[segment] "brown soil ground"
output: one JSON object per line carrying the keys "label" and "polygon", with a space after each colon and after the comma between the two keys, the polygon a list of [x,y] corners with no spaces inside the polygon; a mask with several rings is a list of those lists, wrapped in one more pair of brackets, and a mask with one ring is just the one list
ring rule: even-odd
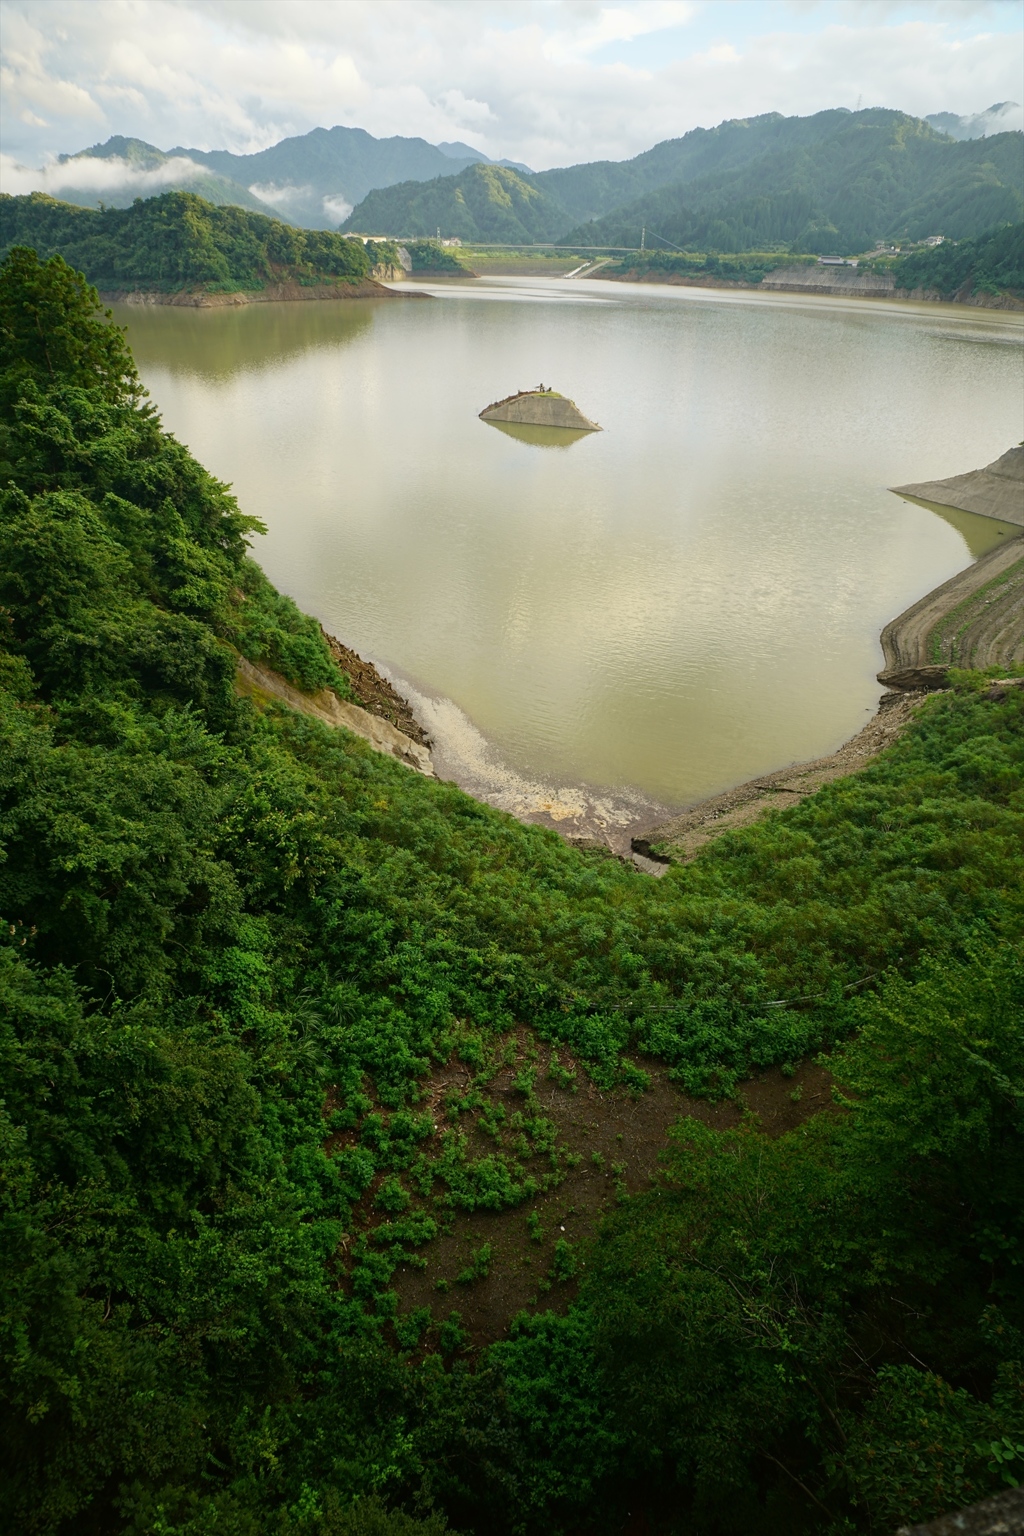
{"label": "brown soil ground", "polygon": [[787,808],[831,782],[863,770],[901,733],[926,695],[922,692],[889,692],[881,698],[878,714],[854,737],[830,756],[763,775],[703,802],[633,838],[633,849],[645,857],[683,863],[695,857],[701,848],[724,833],[751,824],[768,811]]}
{"label": "brown soil ground", "polygon": [[[600,1090],[566,1049],[555,1052],[524,1028],[496,1043],[491,1068],[479,1073],[456,1057],[426,1079],[420,1109],[429,1108],[439,1133],[456,1125],[468,1134],[469,1154],[476,1158],[498,1151],[495,1138],[480,1127],[481,1116],[499,1106],[507,1115],[500,1135],[507,1153],[516,1135],[507,1125],[515,1111],[544,1117],[554,1124],[557,1154],[537,1153],[523,1160],[524,1171],[555,1185],[511,1210],[453,1212],[437,1238],[422,1247],[415,1257],[426,1265],[406,1262],[399,1265],[392,1283],[400,1299],[399,1316],[427,1306],[438,1325],[456,1310],[472,1347],[481,1347],[503,1336],[511,1320],[522,1310],[564,1310],[577,1293],[578,1279],[558,1280],[550,1275],[557,1240],[566,1239],[585,1266],[587,1244],[621,1195],[648,1189],[656,1177],[670,1127],[687,1115],[718,1129],[734,1128],[751,1111],[768,1134],[777,1137],[822,1110],[833,1110],[830,1074],[820,1065],[804,1062],[791,1077],[774,1068],[745,1083],[735,1097],[715,1103],[688,1097],[672,1083],[662,1063],[639,1061],[651,1082],[646,1091]],[[372,1210],[372,1189],[361,1203],[342,1248],[347,1252],[354,1237],[381,1225],[385,1218]],[[491,1248],[488,1274],[471,1280],[458,1280],[485,1244]],[[532,1101],[514,1084],[517,1075],[531,1063],[539,1070]],[[452,1103],[474,1087],[483,1094],[484,1107],[460,1112]],[[350,1137],[336,1137],[327,1145],[344,1144]]]}
{"label": "brown soil ground", "polygon": [[386,720],[410,739],[427,748],[431,745],[430,739],[415,718],[408,703],[378,671],[372,664],[364,660],[334,637],[322,631],[334,658],[341,669],[349,678],[355,698],[368,712]]}

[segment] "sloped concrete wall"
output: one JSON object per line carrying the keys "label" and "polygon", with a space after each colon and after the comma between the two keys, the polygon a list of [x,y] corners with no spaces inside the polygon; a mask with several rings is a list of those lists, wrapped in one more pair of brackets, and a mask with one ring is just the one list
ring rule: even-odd
{"label": "sloped concrete wall", "polygon": [[554,394],[531,394],[527,393],[487,409],[481,413],[481,419],[489,421],[501,421],[526,425],[558,427],[587,431],[599,431],[603,429],[583,415],[571,400]]}

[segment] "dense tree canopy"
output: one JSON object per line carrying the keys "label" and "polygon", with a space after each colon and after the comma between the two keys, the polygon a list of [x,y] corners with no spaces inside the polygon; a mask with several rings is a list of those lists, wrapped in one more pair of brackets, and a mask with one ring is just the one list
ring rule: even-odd
{"label": "dense tree canopy", "polygon": [[[306,717],[238,697],[237,655],[274,667],[300,688],[348,690],[316,625],[273,589],[245,552],[252,522],[143,404],[123,340],[64,261],[15,251],[0,270],[3,347],[0,522],[0,1195],[3,1523],[17,1531],[175,1536],[412,1536],[412,1532],[618,1530],[640,1496],[665,1532],[873,1531],[1002,1486],[1022,1442],[1021,935],[1024,904],[1024,693],[964,675],[875,766],[651,881],[631,868],[577,851]],[[726,1135],[683,1124],[656,1189],[623,1204],[587,1259],[587,1278],[572,1309],[524,1317],[506,1340],[470,1356],[457,1324],[400,1316],[391,1276],[460,1210],[513,1208],[565,1166],[537,1115],[476,1158],[456,1122],[435,1129],[422,1097],[425,1075],[457,1054],[470,1065],[512,1026],[572,1047],[597,1082],[644,1086],[637,1050],[662,1058],[690,1090],[727,1094],[745,1072],[832,1045],[846,1108],[772,1144],[753,1126]]]}
{"label": "dense tree canopy", "polygon": [[39,192],[17,198],[0,193],[0,253],[20,244],[33,247],[44,257],[58,253],[102,290],[149,289],[168,291],[197,287],[215,290],[259,289],[269,282],[356,282],[367,278],[378,261],[396,262],[395,249],[371,247],[328,231],[300,229],[236,206],[215,206],[191,192],[171,192],[122,208],[88,209],[57,201]]}

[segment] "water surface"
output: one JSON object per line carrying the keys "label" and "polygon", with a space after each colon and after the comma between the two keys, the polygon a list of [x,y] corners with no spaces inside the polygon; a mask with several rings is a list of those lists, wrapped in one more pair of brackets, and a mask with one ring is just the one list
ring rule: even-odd
{"label": "water surface", "polygon": [[[268,526],[253,550],[273,581],[347,644],[383,664],[410,690],[438,740],[441,771],[519,813],[621,824],[655,804],[679,806],[776,767],[826,754],[857,731],[878,702],[879,630],[895,614],[1007,535],[1005,526],[957,512],[941,516],[884,488],[979,468],[1024,436],[1022,324],[1017,316],[949,307],[522,278],[489,278],[399,300],[263,305],[219,311],[121,310],[141,372],[168,426]],[[487,402],[542,381],[568,395],[605,430],[584,436],[504,430],[477,420]]]}

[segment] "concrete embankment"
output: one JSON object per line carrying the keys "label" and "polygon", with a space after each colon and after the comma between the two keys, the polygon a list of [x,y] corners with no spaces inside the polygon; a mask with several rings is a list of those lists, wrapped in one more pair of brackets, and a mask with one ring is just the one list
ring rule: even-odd
{"label": "concrete embankment", "polygon": [[1024,527],[1024,445],[1017,445],[983,469],[937,481],[913,483],[891,488],[895,493],[968,512]]}
{"label": "concrete embankment", "polygon": [[198,308],[221,308],[242,306],[256,303],[381,298],[430,297],[425,293],[410,289],[395,290],[371,279],[364,279],[354,283],[304,285],[297,282],[270,283],[257,290],[240,290],[228,292],[211,292],[200,289],[193,289],[164,292],[152,290],[109,290],[100,292],[101,301],[108,304],[115,303],[137,306],[164,306]]}
{"label": "concrete embankment", "polygon": [[981,557],[976,563],[936,588],[888,624],[880,636],[886,664],[878,679],[892,688],[942,687],[948,666],[983,669],[994,665],[1009,666],[1024,664],[1024,537],[1013,537]]}

